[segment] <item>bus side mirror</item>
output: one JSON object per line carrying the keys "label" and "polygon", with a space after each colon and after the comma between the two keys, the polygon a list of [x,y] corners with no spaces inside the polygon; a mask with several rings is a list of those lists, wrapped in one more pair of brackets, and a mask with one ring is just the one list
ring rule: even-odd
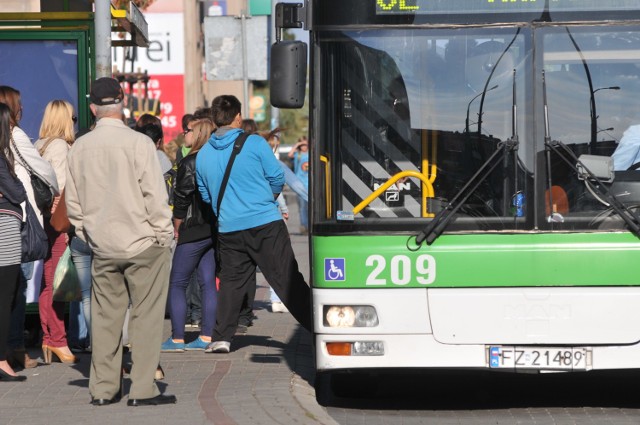
{"label": "bus side mirror", "polygon": [[300,41],[280,41],[272,45],[271,49],[270,84],[270,95],[271,105],[278,108],[300,108],[304,105],[306,86],[307,62],[307,44]]}

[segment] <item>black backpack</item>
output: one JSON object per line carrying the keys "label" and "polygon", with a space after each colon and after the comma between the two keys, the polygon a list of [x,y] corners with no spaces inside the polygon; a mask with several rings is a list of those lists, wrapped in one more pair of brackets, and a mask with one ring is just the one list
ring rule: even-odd
{"label": "black backpack", "polygon": [[173,208],[173,203],[174,199],[173,195],[177,172],[177,166],[175,163],[170,170],[163,174],[164,179],[168,195],[168,203],[171,208]]}

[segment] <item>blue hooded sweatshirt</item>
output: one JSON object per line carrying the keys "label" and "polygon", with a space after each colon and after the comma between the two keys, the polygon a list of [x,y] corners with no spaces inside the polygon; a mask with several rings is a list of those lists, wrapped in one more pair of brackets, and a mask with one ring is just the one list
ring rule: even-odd
{"label": "blue hooded sweatshirt", "polygon": [[249,229],[282,219],[274,194],[281,193],[285,181],[282,169],[265,139],[257,135],[250,135],[234,162],[221,205],[220,214],[216,209],[219,189],[237,137],[241,134],[242,130],[224,126],[216,131],[198,153],[196,159],[196,181],[203,200],[211,205],[218,219],[218,228],[221,233],[225,233]]}

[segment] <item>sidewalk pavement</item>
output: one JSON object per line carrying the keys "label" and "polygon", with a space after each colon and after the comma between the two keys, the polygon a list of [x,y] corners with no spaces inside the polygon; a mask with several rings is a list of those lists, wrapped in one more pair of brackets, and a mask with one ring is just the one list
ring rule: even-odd
{"label": "sidewalk pavement", "polygon": [[[0,381],[0,425],[114,424],[187,425],[208,424],[223,425],[315,424],[331,425],[336,423],[316,401],[313,385],[314,369],[311,334],[301,328],[289,313],[271,313],[269,301],[269,289],[262,275],[258,273],[258,289],[254,306],[257,318],[246,335],[237,335],[232,344],[232,352],[228,354],[206,354],[200,351],[177,353],[162,353],[161,362],[166,378],[158,383],[161,391],[178,396],[178,403],[174,405],[145,407],[128,407],[126,403],[130,381],[125,374],[124,399],[116,404],[100,407],[91,406],[88,388],[90,354],[79,354],[80,362],[75,365],[56,364],[42,365],[42,354],[38,349],[30,350],[30,354],[41,362],[38,368],[19,371],[29,377],[24,383],[11,383]],[[309,277],[308,250],[308,238],[304,235],[292,234],[292,241],[302,273]],[[197,337],[198,329],[187,329],[186,342]],[[165,320],[165,339],[170,333],[170,320]]]}

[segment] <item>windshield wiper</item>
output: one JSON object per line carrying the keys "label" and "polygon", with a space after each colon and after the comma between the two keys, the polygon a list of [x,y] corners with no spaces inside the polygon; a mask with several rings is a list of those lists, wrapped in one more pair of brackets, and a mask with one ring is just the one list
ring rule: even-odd
{"label": "windshield wiper", "polygon": [[[515,173],[514,178],[514,184],[517,192],[518,181],[517,178],[518,166],[517,155],[518,145],[516,87],[516,71],[514,68],[513,73],[513,86],[512,90],[513,94],[512,107],[512,135],[508,140],[499,143],[496,150],[481,166],[478,170],[433,219],[425,229],[416,236],[416,243],[419,247],[426,240],[426,244],[430,245],[440,236],[458,210],[464,205],[467,200],[490,175],[497,166],[502,163],[505,171],[505,180],[503,188],[504,192],[503,195],[506,199],[509,183],[506,171],[508,167],[509,153],[513,153]],[[505,200],[504,211],[508,208]]]}
{"label": "windshield wiper", "polygon": [[420,245],[426,240],[427,245],[431,245],[442,233],[452,218],[479,186],[504,159],[508,157],[509,152],[513,151],[517,145],[517,141],[509,140],[498,143],[498,148],[482,165],[478,170],[445,206],[436,215],[426,228],[416,236],[416,244]]}
{"label": "windshield wiper", "polygon": [[[547,152],[547,178],[549,205],[553,205],[551,190],[552,181],[550,165],[550,151],[556,153],[560,159],[564,161],[578,176],[585,173],[587,174],[589,179],[595,181],[597,184],[595,188],[600,196],[606,200],[613,211],[622,218],[627,225],[629,229],[636,237],[640,237],[640,217],[617,198],[601,180],[591,171],[585,165],[574,153],[567,145],[560,141],[552,140],[550,136],[545,72],[542,71],[543,98],[544,114],[543,113],[545,132],[544,144]],[[549,218],[548,222],[553,222],[553,211],[550,210],[552,215]]]}

